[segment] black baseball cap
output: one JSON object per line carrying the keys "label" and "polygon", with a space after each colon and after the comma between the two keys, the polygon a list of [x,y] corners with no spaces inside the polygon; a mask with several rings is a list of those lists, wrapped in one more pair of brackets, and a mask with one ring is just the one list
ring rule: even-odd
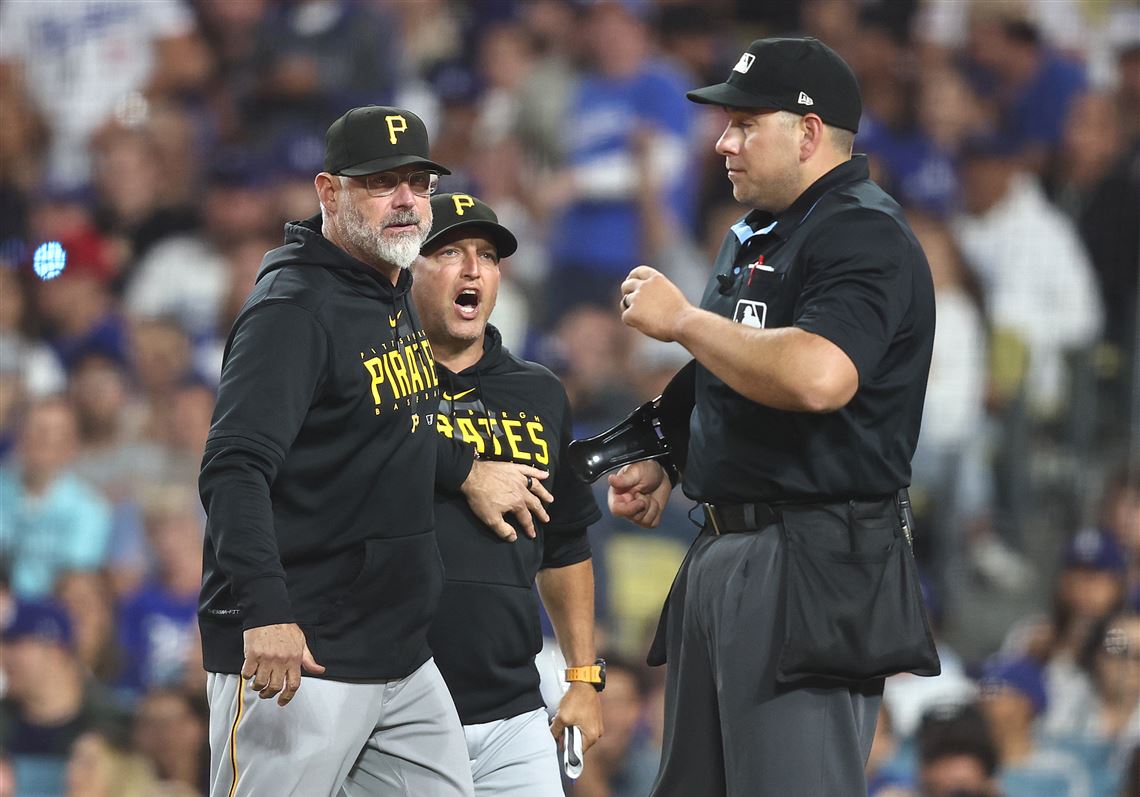
{"label": "black baseball cap", "polygon": [[324,167],[329,173],[351,176],[360,176],[413,164],[420,165],[444,175],[452,173],[447,168],[429,159],[429,144],[426,126],[418,116],[407,110],[395,107],[370,105],[351,109],[331,124],[326,133]]}
{"label": "black baseball cap", "polygon": [[741,56],[725,82],[687,92],[687,98],[694,102],[736,108],[779,109],[802,115],[814,112],[827,124],[857,133],[862,109],[859,86],[851,67],[834,51],[815,38],[768,38],[754,41]]}
{"label": "black baseball cap", "polygon": [[445,234],[455,229],[470,226],[488,234],[491,240],[495,244],[498,256],[505,259],[517,250],[517,239],[507,228],[498,223],[497,215],[487,204],[470,195],[461,193],[445,193],[432,196],[431,205],[433,216],[433,224],[428,236],[421,248],[421,252],[429,252],[433,247],[433,243]]}

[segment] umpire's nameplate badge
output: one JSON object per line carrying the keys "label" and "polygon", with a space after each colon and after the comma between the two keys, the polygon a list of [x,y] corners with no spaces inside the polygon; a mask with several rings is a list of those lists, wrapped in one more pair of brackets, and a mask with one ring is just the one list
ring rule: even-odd
{"label": "umpire's nameplate badge", "polygon": [[747,73],[755,60],[755,54],[744,52],[732,70],[742,73]]}
{"label": "umpire's nameplate badge", "polygon": [[767,305],[763,302],[740,299],[736,306],[733,317],[734,321],[743,325],[755,328],[765,328]]}

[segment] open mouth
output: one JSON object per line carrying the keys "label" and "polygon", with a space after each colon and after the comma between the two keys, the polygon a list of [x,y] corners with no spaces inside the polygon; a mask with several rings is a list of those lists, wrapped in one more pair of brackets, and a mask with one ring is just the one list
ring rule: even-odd
{"label": "open mouth", "polygon": [[480,304],[480,294],[477,288],[465,288],[459,292],[454,301],[454,305],[459,316],[466,320],[472,320],[477,316]]}

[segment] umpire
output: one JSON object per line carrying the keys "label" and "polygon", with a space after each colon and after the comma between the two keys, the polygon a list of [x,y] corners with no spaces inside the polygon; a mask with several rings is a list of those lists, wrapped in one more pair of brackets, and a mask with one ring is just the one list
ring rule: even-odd
{"label": "umpire", "polygon": [[933,289],[927,262],[898,205],[869,179],[867,160],[851,152],[862,109],[858,85],[848,65],[832,50],[810,37],[753,41],[725,82],[687,93],[691,101],[724,107],[727,124],[718,142],[737,201],[753,209],[727,233],[699,310],[662,274],[645,265],[633,269],[621,287],[622,321],[649,336],[683,344],[696,358],[694,402],[685,461],[635,463],[610,476],[609,505],[612,513],[649,527],[657,524],[675,478],[699,504],[705,522],[674,582],[649,660],[656,665],[668,660],[664,748],[653,797],[712,795],[810,797],[866,794],[863,770],[874,732],[884,676],[903,670],[932,675],[939,669],[918,592],[902,505],[919,428],[934,333]]}

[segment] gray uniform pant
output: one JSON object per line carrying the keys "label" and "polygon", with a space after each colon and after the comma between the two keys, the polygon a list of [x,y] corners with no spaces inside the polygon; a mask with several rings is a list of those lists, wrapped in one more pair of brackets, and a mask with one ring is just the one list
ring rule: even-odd
{"label": "gray uniform pant", "polygon": [[546,709],[540,708],[517,716],[490,722],[464,726],[475,789],[476,797],[564,797],[557,745],[550,731]]}
{"label": "gray uniform pant", "polygon": [[864,770],[874,732],[884,681],[870,681],[858,689],[827,685],[793,688],[776,683],[776,669],[784,633],[782,579],[785,542],[778,524],[761,531],[716,536],[705,529],[688,554],[671,592],[665,630],[668,661],[662,762],[651,797],[863,797],[866,793]]}
{"label": "gray uniform pant", "polygon": [[209,673],[208,680],[211,756],[210,797],[381,797],[474,797],[464,733],[449,693],[433,660],[429,660],[406,678],[384,682],[344,682],[305,677],[293,700],[283,708],[274,699],[264,700],[242,683],[240,675]]}

